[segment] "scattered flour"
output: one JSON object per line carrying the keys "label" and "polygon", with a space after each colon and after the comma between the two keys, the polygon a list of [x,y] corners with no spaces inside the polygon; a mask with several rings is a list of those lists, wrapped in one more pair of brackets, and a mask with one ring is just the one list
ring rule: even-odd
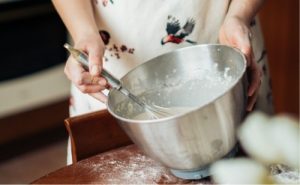
{"label": "scattered flour", "polygon": [[198,184],[200,181],[191,181],[180,179],[172,175],[167,168],[162,166],[162,165],[141,153],[135,146],[131,145],[123,148],[120,150],[116,150],[109,153],[105,153],[102,155],[94,156],[97,158],[92,161],[99,161],[95,163],[93,163],[87,160],[81,162],[81,167],[86,168],[92,176],[97,176],[97,179],[101,178],[103,184],[173,184],[177,183],[182,184]]}

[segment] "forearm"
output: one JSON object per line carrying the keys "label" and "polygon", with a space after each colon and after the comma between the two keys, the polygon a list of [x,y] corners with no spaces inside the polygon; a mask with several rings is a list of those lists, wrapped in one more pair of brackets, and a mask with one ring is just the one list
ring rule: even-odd
{"label": "forearm", "polygon": [[79,39],[85,35],[94,34],[98,32],[98,30],[94,17],[93,12],[93,8],[90,0],[52,0],[53,3],[55,7],[63,21],[70,33],[72,37],[75,41]]}
{"label": "forearm", "polygon": [[236,17],[244,21],[248,24],[250,24],[251,21],[255,16],[262,6],[264,2],[264,0],[232,0],[231,4],[230,5],[229,10],[227,14],[227,17]]}

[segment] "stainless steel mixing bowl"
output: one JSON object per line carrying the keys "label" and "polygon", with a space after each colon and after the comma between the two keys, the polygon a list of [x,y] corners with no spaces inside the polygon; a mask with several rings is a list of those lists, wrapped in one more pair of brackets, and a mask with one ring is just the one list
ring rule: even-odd
{"label": "stainless steel mixing bowl", "polygon": [[[241,122],[245,113],[247,84],[245,72],[246,68],[246,61],[244,56],[239,50],[223,45],[199,45],[180,49],[164,54],[144,63],[131,71],[122,78],[123,85],[136,95],[146,94],[144,97],[146,101],[153,102],[162,106],[174,106],[193,107],[193,109],[187,112],[162,119],[146,120],[135,120],[131,118],[139,111],[134,111],[131,103],[120,105],[128,100],[124,96],[115,90],[111,90],[108,97],[108,109],[111,114],[118,119],[121,126],[129,136],[146,154],[170,168],[176,170],[190,171],[197,170],[221,158],[225,155],[235,146],[236,142],[235,132],[237,127]],[[220,90],[214,90],[207,88],[210,84],[203,77],[201,83],[196,83],[191,79],[206,75],[206,71],[215,70],[219,73],[215,73],[214,78],[222,80],[222,74],[227,73],[226,75],[232,77],[232,83],[226,89]],[[204,98],[207,99],[203,105]]]}

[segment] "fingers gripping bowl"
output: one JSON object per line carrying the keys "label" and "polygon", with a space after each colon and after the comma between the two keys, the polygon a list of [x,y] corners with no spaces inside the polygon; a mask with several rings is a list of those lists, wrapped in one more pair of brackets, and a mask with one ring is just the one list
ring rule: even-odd
{"label": "fingers gripping bowl", "polygon": [[119,123],[135,144],[137,144],[146,154],[160,162],[164,165],[174,170],[185,171],[196,171],[223,157],[232,150],[236,143],[235,131],[238,125],[242,121],[246,104],[246,60],[242,53],[236,49],[222,45],[198,45],[176,50],[162,55],[148,61],[134,69],[124,76],[121,80],[123,84],[133,93],[141,98],[149,104],[165,107],[175,110],[173,115],[156,119],[147,119],[147,117],[139,117],[144,112],[141,109],[121,94],[115,90],[110,91],[107,104],[109,112],[118,119]]}

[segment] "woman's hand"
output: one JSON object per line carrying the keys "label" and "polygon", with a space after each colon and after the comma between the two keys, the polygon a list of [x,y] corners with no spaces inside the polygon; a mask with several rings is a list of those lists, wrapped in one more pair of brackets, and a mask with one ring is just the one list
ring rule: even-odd
{"label": "woman's hand", "polygon": [[104,52],[105,47],[103,42],[98,32],[98,28],[94,16],[93,9],[93,5],[91,0],[72,0],[72,2],[65,0],[52,0],[53,3],[60,16],[67,27],[72,37],[75,42],[75,48],[82,50],[88,55],[89,65],[89,72],[85,71],[78,62],[71,57],[68,58],[64,71],[67,76],[83,93],[87,93],[99,100],[104,102],[108,99],[101,91],[105,89],[107,84],[105,79],[100,76],[102,65],[102,59]]}
{"label": "woman's hand", "polygon": [[105,79],[99,76],[101,72],[102,66],[102,60],[105,48],[104,44],[99,34],[95,33],[96,34],[89,34],[82,37],[75,41],[75,48],[84,51],[88,55],[89,65],[89,72],[84,69],[72,56],[69,57],[66,63],[64,71],[69,80],[71,80],[75,85],[81,92],[89,94],[102,102],[106,102],[107,98],[101,91],[107,87],[107,83]]}
{"label": "woman's hand", "polygon": [[220,43],[234,47],[240,49],[242,53],[246,56],[248,69],[249,73],[248,73],[250,81],[250,85],[248,89],[248,101],[247,110],[250,111],[252,110],[257,98],[259,89],[261,82],[262,71],[254,59],[253,52],[251,44],[251,33],[249,28],[249,24],[244,20],[238,17],[234,16],[230,16],[225,18],[223,25],[221,27],[219,34],[219,39]]}

